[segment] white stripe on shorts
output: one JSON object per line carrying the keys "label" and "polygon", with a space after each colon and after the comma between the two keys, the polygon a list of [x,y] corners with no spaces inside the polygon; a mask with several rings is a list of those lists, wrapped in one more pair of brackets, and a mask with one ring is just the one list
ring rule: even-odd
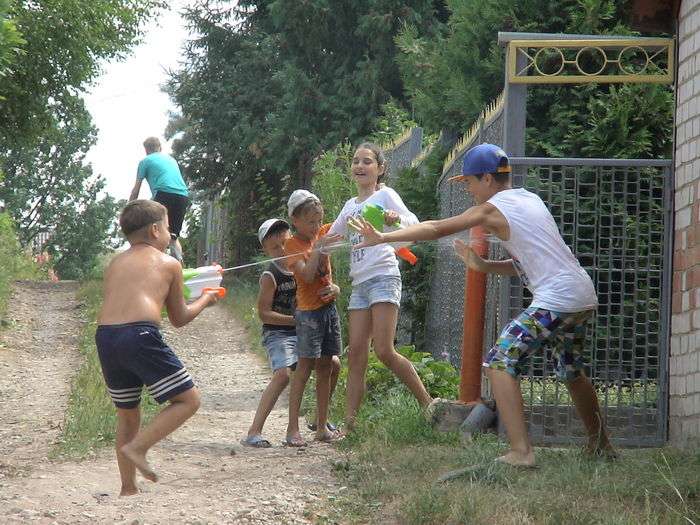
{"label": "white stripe on shorts", "polygon": [[151,391],[157,388],[162,384],[183,373],[184,372],[186,372],[186,368],[183,367],[174,373],[170,375],[163,378],[155,383],[151,385],[146,385],[150,392]]}
{"label": "white stripe on shorts", "polygon": [[150,393],[154,398],[159,397],[176,387],[192,379],[191,378],[186,369],[182,368],[180,371],[160,381],[153,385],[147,387]]}
{"label": "white stripe on shorts", "polygon": [[161,390],[157,393],[151,395],[154,397],[160,397],[181,385],[191,381],[191,377],[188,374],[180,380],[173,384],[172,384]]}

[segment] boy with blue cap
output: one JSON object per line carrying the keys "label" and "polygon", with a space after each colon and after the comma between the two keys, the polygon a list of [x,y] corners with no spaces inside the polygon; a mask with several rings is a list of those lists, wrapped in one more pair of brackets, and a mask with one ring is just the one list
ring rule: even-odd
{"label": "boy with blue cap", "polygon": [[490,144],[481,144],[470,149],[465,156],[461,175],[450,179],[465,183],[476,204],[460,215],[442,220],[428,221],[389,233],[376,232],[372,225],[361,219],[353,221],[365,240],[354,249],[385,242],[433,240],[478,226],[497,237],[512,258],[501,261],[484,260],[462,241],[455,241],[455,250],[470,268],[478,271],[506,275],[518,275],[532,293],[533,299],[529,307],[505,327],[483,362],[492,386],[500,417],[504,423],[511,446],[511,450],[496,461],[520,467],[535,467],[533,448],[528,437],[519,377],[524,370],[529,356],[547,344],[551,347],[558,377],[564,380],[590,439],[585,449],[590,455],[616,457],[604,426],[595,390],[584,370],[583,351],[586,327],[598,304],[593,282],[564,242],[553,218],[543,201],[535,194],[524,189],[511,187],[511,168],[506,154],[500,147]]}

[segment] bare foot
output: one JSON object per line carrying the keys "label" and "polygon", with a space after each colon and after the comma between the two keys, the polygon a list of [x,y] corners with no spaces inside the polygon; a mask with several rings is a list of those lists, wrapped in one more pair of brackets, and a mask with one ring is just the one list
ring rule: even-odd
{"label": "bare foot", "polygon": [[158,482],[158,475],[153,471],[147,461],[144,453],[132,449],[129,444],[122,446],[121,451],[129,460],[133,462],[136,467],[143,477],[153,482]]}
{"label": "bare foot", "polygon": [[291,435],[287,435],[283,443],[285,446],[294,447],[306,447],[307,444],[302,437],[299,432]]}
{"label": "bare foot", "polygon": [[314,438],[314,440],[322,442],[328,443],[336,441],[340,439],[340,434],[337,432],[332,432],[327,430],[324,432],[317,432]]}
{"label": "bare foot", "polygon": [[609,442],[602,444],[596,439],[591,441],[584,447],[583,451],[584,455],[594,458],[601,458],[610,461],[614,461],[620,458],[617,452]]}
{"label": "bare foot", "polygon": [[121,491],[119,495],[121,497],[130,496],[138,494],[140,492],[139,489],[135,486],[131,486],[133,487],[122,487]]}
{"label": "bare foot", "polygon": [[525,453],[510,451],[506,454],[495,459],[495,462],[507,464],[511,466],[522,468],[536,468],[536,464],[534,454],[531,449],[529,452]]}

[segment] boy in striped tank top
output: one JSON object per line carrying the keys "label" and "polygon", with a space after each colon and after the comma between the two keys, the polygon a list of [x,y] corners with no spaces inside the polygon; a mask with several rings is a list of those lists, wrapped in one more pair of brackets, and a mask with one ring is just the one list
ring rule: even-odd
{"label": "boy in striped tank top", "polygon": [[[263,426],[279,397],[289,383],[290,372],[295,370],[298,358],[297,347],[297,338],[294,313],[296,305],[296,296],[297,286],[293,273],[287,270],[283,262],[271,261],[260,276],[257,304],[258,315],[262,323],[263,345],[267,352],[269,362],[273,375],[260,400],[252,423],[245,438],[241,440],[241,445],[259,448],[269,448],[272,444],[262,436]],[[264,252],[270,259],[285,256],[284,245],[290,237],[290,226],[285,220],[273,218],[263,222],[258,231],[258,238]],[[334,368],[334,384],[337,379],[339,368],[339,361]]]}

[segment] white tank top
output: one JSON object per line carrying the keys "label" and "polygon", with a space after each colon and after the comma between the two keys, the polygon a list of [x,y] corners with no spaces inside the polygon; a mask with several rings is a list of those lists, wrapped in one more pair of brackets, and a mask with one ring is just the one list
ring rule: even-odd
{"label": "white tank top", "polygon": [[505,216],[510,229],[510,237],[508,241],[500,241],[511,256],[524,285],[530,290],[533,296],[531,307],[541,308],[561,312],[575,312],[594,309],[599,305],[592,280],[565,243],[551,214],[539,196],[522,188],[500,191],[487,201],[494,206]]}

